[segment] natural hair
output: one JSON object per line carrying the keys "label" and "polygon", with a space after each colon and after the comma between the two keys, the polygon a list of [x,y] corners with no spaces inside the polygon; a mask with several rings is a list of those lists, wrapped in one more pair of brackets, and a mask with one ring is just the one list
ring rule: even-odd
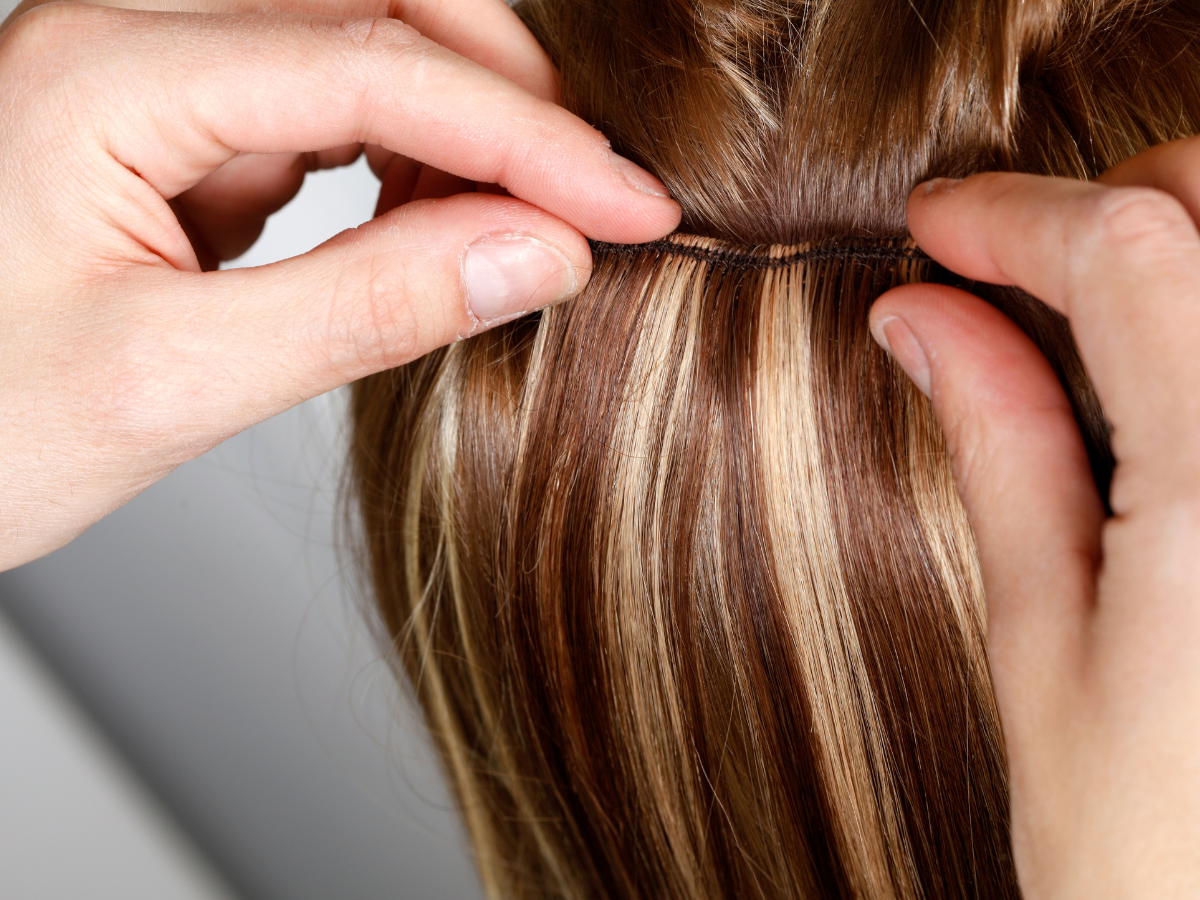
{"label": "natural hair", "polygon": [[520,12],[560,68],[563,102],[663,180],[685,211],[680,235],[633,249],[594,244],[595,273],[580,297],[360,382],[354,390],[352,466],[370,573],[387,642],[422,706],[466,821],[490,898],[1015,898],[1003,740],[987,668],[984,599],[973,540],[930,406],[868,336],[868,307],[887,287],[923,279],[960,284],[1001,307],[1041,346],[1070,393],[1102,491],[1112,470],[1104,423],[1062,318],[1019,291],[962,283],[915,251],[904,230],[905,196],[923,178],[997,168],[1087,178],[1152,144],[1200,132],[1200,0],[526,0]]}

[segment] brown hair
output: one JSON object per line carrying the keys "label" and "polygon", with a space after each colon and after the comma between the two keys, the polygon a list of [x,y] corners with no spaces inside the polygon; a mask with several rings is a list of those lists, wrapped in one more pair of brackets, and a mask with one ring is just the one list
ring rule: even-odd
{"label": "brown hair", "polygon": [[[1200,131],[1200,0],[1106,2],[1027,0],[526,0],[522,13],[561,69],[564,102],[665,182],[684,208],[684,236],[627,250],[596,246],[594,275],[582,296],[356,385],[352,463],[373,585],[387,638],[421,702],[464,813],[486,889],[492,898],[1015,897],[1002,738],[987,671],[983,595],[971,536],[929,405],[868,337],[868,306],[888,286],[915,280],[955,281],[905,242],[903,202],[919,179],[998,167],[1086,178],[1151,144]],[[1020,292],[975,285],[1042,345],[1072,395],[1102,488],[1111,468],[1104,424],[1062,320]]]}

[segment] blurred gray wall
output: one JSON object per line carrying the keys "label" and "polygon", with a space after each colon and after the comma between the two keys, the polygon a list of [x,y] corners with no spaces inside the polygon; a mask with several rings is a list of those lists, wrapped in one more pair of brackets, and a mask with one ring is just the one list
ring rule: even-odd
{"label": "blurred gray wall", "polygon": [[[481,895],[461,830],[419,720],[372,645],[334,547],[335,502],[343,462],[344,396],[334,392],[252,429],[177,471],[49,557],[0,576],[0,608],[53,668],[234,891],[247,900],[375,900],[379,898],[475,898]],[[300,197],[269,222],[265,236],[240,263],[258,264],[303,251],[371,216],[377,183],[362,162],[348,169],[311,176]]]}
{"label": "blurred gray wall", "polygon": [[222,881],[170,819],[44,665],[0,615],[0,785],[0,896],[10,900],[60,900],[82,896],[92,900],[234,900]]}

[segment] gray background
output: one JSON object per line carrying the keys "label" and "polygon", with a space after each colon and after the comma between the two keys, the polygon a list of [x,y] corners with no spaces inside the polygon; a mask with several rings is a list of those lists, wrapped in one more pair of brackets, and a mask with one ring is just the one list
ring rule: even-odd
{"label": "gray background", "polygon": [[[344,395],[336,391],[252,429],[177,471],[53,555],[0,576],[0,610],[42,658],[169,818],[161,827],[180,830],[230,893],[245,900],[374,900],[378,898],[475,898],[481,895],[456,816],[414,707],[397,687],[371,641],[352,583],[335,548],[338,489],[343,465]],[[269,222],[266,234],[240,264],[258,264],[305,251],[331,235],[370,217],[377,184],[362,162],[348,169],[311,176],[300,197]],[[0,825],[25,822],[39,801],[28,798],[28,812],[7,798]],[[65,854],[67,860],[89,849],[79,845]]]}

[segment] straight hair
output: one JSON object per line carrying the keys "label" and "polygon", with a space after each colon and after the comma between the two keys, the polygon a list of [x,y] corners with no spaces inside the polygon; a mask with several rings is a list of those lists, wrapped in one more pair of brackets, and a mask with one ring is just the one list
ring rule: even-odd
{"label": "straight hair", "polygon": [[921,179],[999,168],[1087,179],[1150,145],[1200,132],[1200,0],[526,0],[519,11],[560,69],[564,104],[605,132],[617,150],[658,174],[685,210],[680,234],[649,246],[594,246],[594,274],[581,296],[356,384],[351,470],[383,641],[422,707],[462,811],[489,898],[1016,898],[1003,740],[987,667],[984,595],[972,536],[930,405],[868,335],[870,303],[889,287],[920,280],[958,284],[996,304],[1041,346],[1070,395],[1103,493],[1112,471],[1107,428],[1063,319],[1017,290],[963,282],[917,253],[904,230],[905,197]]}

